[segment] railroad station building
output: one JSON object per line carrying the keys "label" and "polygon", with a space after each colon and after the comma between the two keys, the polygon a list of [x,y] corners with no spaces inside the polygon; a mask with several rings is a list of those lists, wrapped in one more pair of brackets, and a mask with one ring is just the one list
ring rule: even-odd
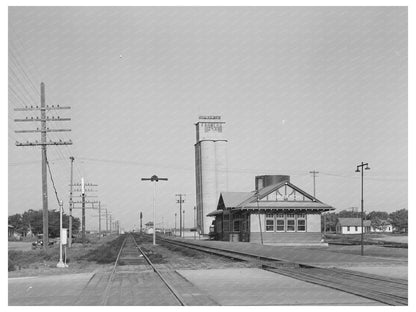
{"label": "railroad station building", "polygon": [[266,175],[255,177],[255,190],[250,192],[220,192],[217,209],[206,216],[215,218],[212,223],[216,239],[226,241],[234,241],[260,243],[271,245],[322,245],[321,224],[321,213],[336,209],[320,201],[290,182],[290,177],[286,175]]}

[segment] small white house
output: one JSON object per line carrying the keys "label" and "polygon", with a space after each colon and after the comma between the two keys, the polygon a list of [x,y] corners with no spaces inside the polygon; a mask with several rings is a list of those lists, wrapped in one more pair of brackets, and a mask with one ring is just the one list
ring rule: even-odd
{"label": "small white house", "polygon": [[[361,219],[359,218],[338,218],[338,221],[336,225],[336,233],[341,234],[358,234],[362,233],[361,223]],[[364,220],[363,223],[364,229],[364,233],[366,233],[370,232],[371,228],[371,221],[369,220]]]}
{"label": "small white house", "polygon": [[386,220],[382,220],[380,223],[380,225],[376,226],[373,224],[372,223],[371,230],[372,232],[383,233],[392,233],[393,231],[393,226],[390,222]]}
{"label": "small white house", "polygon": [[153,222],[151,221],[145,224],[144,232],[147,234],[153,234],[154,229],[153,226]]}

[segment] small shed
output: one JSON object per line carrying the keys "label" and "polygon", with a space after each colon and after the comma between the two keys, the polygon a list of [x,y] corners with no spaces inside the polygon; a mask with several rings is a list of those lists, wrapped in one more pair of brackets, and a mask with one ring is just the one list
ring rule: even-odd
{"label": "small shed", "polygon": [[[361,218],[338,218],[338,221],[336,225],[336,233],[339,234],[360,234],[362,233],[361,222]],[[367,233],[371,231],[371,221],[369,220],[364,220],[363,223],[364,229],[364,233]]]}

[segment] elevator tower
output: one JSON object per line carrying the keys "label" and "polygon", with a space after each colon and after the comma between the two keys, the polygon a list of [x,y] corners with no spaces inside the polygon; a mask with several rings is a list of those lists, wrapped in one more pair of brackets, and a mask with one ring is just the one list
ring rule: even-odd
{"label": "elevator tower", "polygon": [[209,228],[213,219],[206,216],[209,212],[216,210],[220,192],[227,191],[227,156],[226,145],[227,141],[224,137],[223,133],[225,122],[221,120],[221,116],[199,116],[198,122],[195,124],[196,128],[195,160],[196,184],[196,198],[197,220],[197,227],[201,234],[207,235],[209,232]]}

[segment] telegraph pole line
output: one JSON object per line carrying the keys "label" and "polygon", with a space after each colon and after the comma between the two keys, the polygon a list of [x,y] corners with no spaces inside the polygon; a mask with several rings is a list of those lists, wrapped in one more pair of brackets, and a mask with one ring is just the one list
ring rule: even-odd
{"label": "telegraph pole line", "polygon": [[99,186],[97,184],[87,183],[84,182],[84,178],[82,176],[81,181],[81,183],[73,184],[70,185],[75,186],[79,186],[82,188],[78,189],[77,189],[73,191],[80,192],[81,192],[81,202],[77,201],[72,203],[79,203],[81,204],[82,214],[81,226],[82,232],[82,240],[83,244],[85,244],[86,236],[86,219],[85,212],[86,206],[84,206],[88,203],[98,203],[98,201],[90,201],[86,200],[86,198],[93,197],[95,196],[91,196],[87,195],[87,191],[88,192],[96,191],[90,188],[91,187]]}
{"label": "telegraph pole line", "polygon": [[49,242],[48,231],[48,204],[47,181],[47,145],[71,145],[72,141],[70,140],[66,142],[61,140],[57,141],[47,140],[46,133],[49,132],[57,132],[72,131],[69,129],[49,129],[47,125],[47,121],[68,121],[72,119],[68,118],[53,118],[46,116],[46,111],[64,109],[70,109],[70,107],[50,106],[45,105],[45,85],[42,81],[40,85],[41,92],[40,97],[40,107],[36,106],[26,106],[23,108],[17,108],[13,111],[40,111],[40,117],[33,118],[17,119],[13,120],[16,122],[40,122],[40,129],[36,127],[36,130],[16,130],[15,133],[41,133],[41,139],[39,143],[38,141],[32,142],[28,141],[24,143],[20,142],[16,142],[16,146],[41,146],[41,153],[42,161],[41,165],[42,185],[43,227],[43,235],[44,249],[48,246]]}
{"label": "telegraph pole line", "polygon": [[313,195],[314,193],[314,198],[316,198],[316,186],[315,179],[317,175],[318,173],[319,175],[319,172],[314,170],[309,172],[311,175],[312,173],[313,178],[313,182],[314,188],[313,188],[314,190]]}
{"label": "telegraph pole line", "polygon": [[179,203],[180,207],[180,211],[179,215],[180,219],[179,223],[180,237],[182,237],[182,203],[184,203],[184,199],[181,198],[186,196],[186,194],[177,194],[175,195],[179,197],[178,201],[177,199],[177,203]]}

